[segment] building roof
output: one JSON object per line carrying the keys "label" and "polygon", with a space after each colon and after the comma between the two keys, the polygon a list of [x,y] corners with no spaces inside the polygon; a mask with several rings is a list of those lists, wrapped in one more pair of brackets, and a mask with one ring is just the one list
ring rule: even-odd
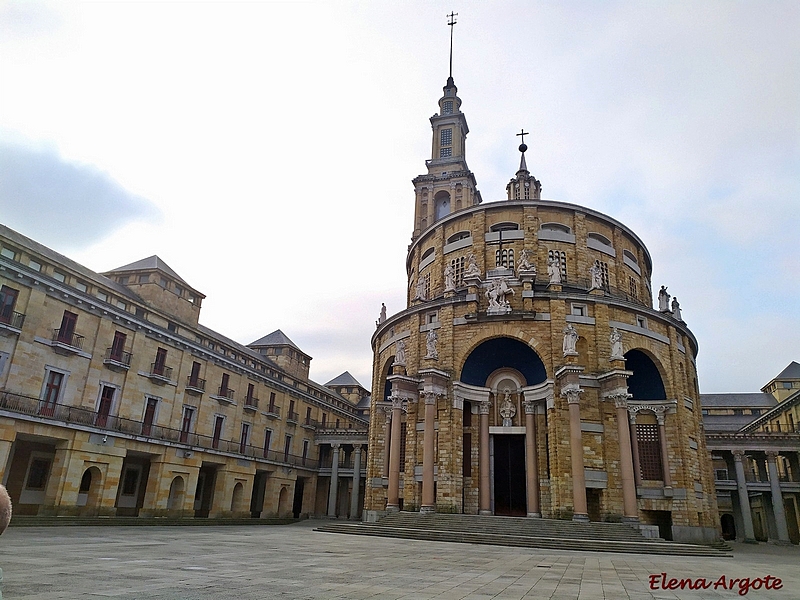
{"label": "building roof", "polygon": [[700,403],[703,408],[772,408],[777,404],[777,400],[771,395],[766,393],[724,393],[722,394],[700,394]]}
{"label": "building roof", "polygon": [[108,273],[116,273],[133,271],[154,270],[158,270],[163,272],[189,287],[192,287],[161,259],[156,255],[154,255],[108,271]]}
{"label": "building roof", "polygon": [[742,426],[739,431],[746,433],[753,431],[762,425],[766,424],[780,414],[788,410],[794,406],[800,404],[800,389],[788,396],[784,401],[779,403],[770,410]]}
{"label": "building roof", "polygon": [[346,371],[341,374],[325,384],[326,387],[337,386],[357,386],[366,389],[348,372],[350,371]]}
{"label": "building roof", "polygon": [[308,357],[304,352],[279,329],[247,345],[250,347],[289,346]]}
{"label": "building roof", "polygon": [[794,379],[800,379],[800,365],[796,361],[792,361],[781,373],[776,376],[773,380]]}

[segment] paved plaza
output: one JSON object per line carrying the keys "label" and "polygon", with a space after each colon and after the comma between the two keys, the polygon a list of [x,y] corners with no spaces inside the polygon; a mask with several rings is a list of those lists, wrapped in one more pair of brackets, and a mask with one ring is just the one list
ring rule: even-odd
{"label": "paved plaza", "polygon": [[[286,598],[291,599],[435,599],[544,598],[560,599],[731,598],[800,598],[800,547],[735,545],[733,558],[690,558],[527,549],[329,534],[312,531],[319,522],[308,521],[286,526],[133,527],[11,527],[0,539],[0,565],[3,569],[3,597],[7,600],[36,600],[98,598],[165,600]],[[660,588],[674,578],[707,579],[708,589],[650,590],[651,574]],[[724,575],[727,586],[732,578],[749,578],[751,587],[743,589],[738,581],[730,591],[717,584]],[[781,589],[765,589],[765,576],[781,577]]]}

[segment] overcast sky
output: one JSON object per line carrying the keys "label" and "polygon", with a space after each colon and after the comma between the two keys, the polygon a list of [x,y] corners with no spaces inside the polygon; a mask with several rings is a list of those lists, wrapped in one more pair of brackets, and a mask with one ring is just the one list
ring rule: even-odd
{"label": "overcast sky", "polygon": [[501,200],[519,162],[517,131],[529,130],[527,164],[543,186],[543,198],[580,204],[606,213],[631,227],[647,245],[654,261],[653,289],[665,284],[681,303],[684,318],[699,340],[700,392],[756,391],[800,354],[800,218],[800,3],[795,1],[593,2],[345,2],[0,2],[0,221],[99,272],[156,254],[206,296],[200,322],[245,344],[279,328],[313,358],[311,375],[322,384],[347,369],[367,388],[372,377],[370,340],[382,301],[391,314],[405,308],[405,254],[412,229],[414,196],[412,182],[430,156],[430,123],[447,76],[449,34],[445,14],[457,11],[453,73],[470,128],[466,155],[485,202]]}

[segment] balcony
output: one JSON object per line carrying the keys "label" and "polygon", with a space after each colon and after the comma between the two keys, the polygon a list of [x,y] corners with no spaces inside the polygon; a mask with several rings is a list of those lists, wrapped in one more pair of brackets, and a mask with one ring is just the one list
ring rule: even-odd
{"label": "balcony", "polygon": [[187,377],[187,381],[185,389],[186,392],[192,395],[200,396],[205,392],[206,380],[198,377],[192,377],[191,375]]}
{"label": "balcony", "polygon": [[25,319],[25,315],[17,312],[11,312],[8,314],[0,314],[0,331],[5,330],[14,333],[20,333]]}
{"label": "balcony", "polygon": [[171,383],[172,368],[165,365],[154,362],[155,363],[151,363],[150,371],[147,375],[152,382],[161,385]]}
{"label": "balcony", "polygon": [[287,423],[296,425],[299,421],[299,417],[298,413],[294,412],[289,412],[287,416]]}
{"label": "balcony", "polygon": [[235,404],[234,399],[235,391],[229,388],[221,386],[220,387],[217,394],[210,395],[210,397],[214,399],[223,404]]}
{"label": "balcony", "polygon": [[107,349],[103,361],[105,365],[113,369],[129,370],[132,357],[132,353],[117,350],[112,347]]}
{"label": "balcony", "polygon": [[281,412],[281,407],[274,404],[272,404],[267,408],[266,416],[271,419],[276,419],[280,418]]}
{"label": "balcony", "polygon": [[208,435],[204,435],[135,420],[127,419],[112,415],[101,415],[95,410],[55,403],[45,403],[37,398],[0,391],[0,411],[4,411],[47,420],[52,422],[88,426],[100,431],[141,438],[152,443],[179,444],[196,449],[219,451],[257,460],[316,470],[320,466],[316,459],[289,454],[282,451],[265,450],[262,446],[241,445],[241,440],[225,440]]}
{"label": "balcony", "polygon": [[67,355],[78,354],[82,349],[84,337],[69,331],[60,328],[53,330],[52,341],[52,346],[56,352]]}
{"label": "balcony", "polygon": [[311,430],[315,430],[319,427],[319,422],[313,419],[309,418],[306,418],[301,425],[304,428]]}
{"label": "balcony", "polygon": [[243,406],[244,410],[252,411],[256,411],[258,407],[258,403],[259,401],[257,397],[251,396],[246,396]]}

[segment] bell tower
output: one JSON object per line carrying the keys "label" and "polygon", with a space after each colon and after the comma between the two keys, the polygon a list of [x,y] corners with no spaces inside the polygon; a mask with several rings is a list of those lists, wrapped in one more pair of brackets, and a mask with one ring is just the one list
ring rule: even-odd
{"label": "bell tower", "polygon": [[474,176],[467,166],[465,155],[466,137],[469,131],[465,116],[460,110],[461,100],[457,95],[457,89],[452,76],[453,29],[457,13],[451,13],[448,17],[448,24],[451,28],[450,61],[450,71],[442,96],[438,102],[438,112],[430,118],[432,130],[432,152],[430,160],[426,160],[427,174],[416,177],[413,181],[416,196],[414,229],[412,240],[417,239],[421,233],[436,222],[454,212],[480,203],[481,199]]}

